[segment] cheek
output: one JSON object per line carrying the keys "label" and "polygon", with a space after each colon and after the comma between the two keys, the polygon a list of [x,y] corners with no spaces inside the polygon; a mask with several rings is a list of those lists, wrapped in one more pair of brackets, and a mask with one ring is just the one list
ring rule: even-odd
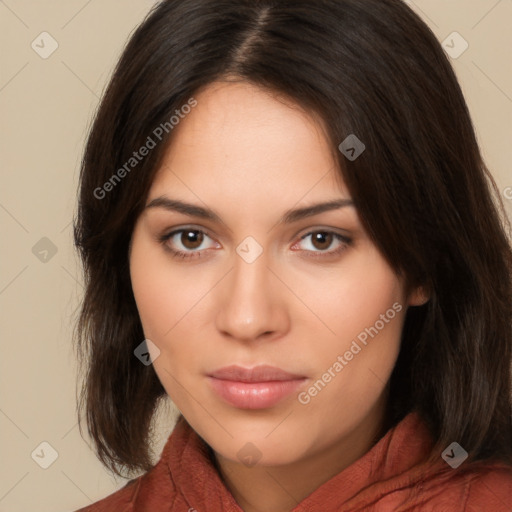
{"label": "cheek", "polygon": [[171,264],[172,257],[160,247],[141,236],[135,239],[130,258],[130,272],[133,292],[146,337],[150,339],[154,338],[158,344],[171,337],[174,329],[182,322],[204,294],[204,285],[188,273],[181,273],[176,271],[176,266]]}
{"label": "cheek", "polygon": [[180,409],[186,402],[186,396],[181,396],[182,387],[179,383],[183,380],[178,369],[192,366],[193,352],[189,339],[185,339],[185,333],[182,329],[194,304],[197,302],[199,293],[192,285],[185,286],[184,276],[171,269],[168,255],[150,241],[145,241],[143,237],[135,237],[130,258],[130,272],[133,291],[145,337],[153,342],[160,351],[158,357],[153,359],[153,368],[166,391]]}
{"label": "cheek", "polygon": [[151,258],[147,253],[143,255],[134,250],[131,261],[131,275],[133,292],[146,337],[150,339],[160,339],[174,324],[178,299],[174,286],[166,281],[159,266],[151,263]]}
{"label": "cheek", "polygon": [[[399,338],[401,328],[400,321],[395,321],[398,315],[396,309],[405,310],[403,291],[400,280],[376,250],[369,250],[348,261],[346,265],[330,272],[319,281],[316,277],[308,280],[304,279],[299,280],[300,286],[297,295],[308,298],[306,303],[316,315],[316,323],[320,320],[324,325],[321,330],[327,334],[327,326],[333,335],[329,338],[336,344],[336,350],[341,350],[345,344],[375,324],[384,315],[390,322],[386,324],[386,336]],[[398,306],[393,310],[393,304]]]}
{"label": "cheek", "polygon": [[[314,401],[313,407],[321,407],[330,401],[330,407],[358,409],[373,402],[382,391],[392,371],[399,353],[401,336],[406,309],[402,286],[400,280],[377,252],[372,251],[349,267],[351,272],[333,274],[324,293],[308,291],[308,296],[319,312],[321,319],[336,335],[325,335],[323,343],[317,344],[310,360],[315,368],[315,376],[321,380],[317,387],[322,389],[322,398]],[[323,391],[323,383],[327,380],[329,390]]]}
{"label": "cheek", "polygon": [[[303,412],[312,417],[323,417],[326,425],[330,426],[329,431],[338,435],[356,426],[375,406],[384,392],[396,362],[400,349],[401,332],[404,318],[404,309],[380,329],[375,329],[376,317],[360,320],[352,320],[351,330],[354,335],[345,335],[334,344],[321,348],[312,356],[317,358],[315,364],[317,372],[305,395],[301,395],[302,402],[309,401]],[[381,327],[380,322],[377,327]]]}

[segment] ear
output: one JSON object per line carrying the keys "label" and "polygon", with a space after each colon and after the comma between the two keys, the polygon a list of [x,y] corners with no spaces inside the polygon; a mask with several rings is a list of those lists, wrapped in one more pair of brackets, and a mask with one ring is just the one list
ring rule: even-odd
{"label": "ear", "polygon": [[430,299],[430,294],[426,290],[424,286],[419,286],[412,290],[409,296],[408,301],[408,306],[421,306],[427,303]]}

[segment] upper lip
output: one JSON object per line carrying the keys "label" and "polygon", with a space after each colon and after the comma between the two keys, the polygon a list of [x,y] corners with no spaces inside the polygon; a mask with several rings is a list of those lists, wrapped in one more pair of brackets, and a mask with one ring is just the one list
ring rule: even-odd
{"label": "upper lip", "polygon": [[233,365],[216,370],[208,375],[211,377],[224,380],[243,382],[256,382],[279,381],[284,381],[301,379],[305,378],[303,375],[293,374],[279,368],[268,365],[261,365],[251,368],[246,368],[236,365]]}

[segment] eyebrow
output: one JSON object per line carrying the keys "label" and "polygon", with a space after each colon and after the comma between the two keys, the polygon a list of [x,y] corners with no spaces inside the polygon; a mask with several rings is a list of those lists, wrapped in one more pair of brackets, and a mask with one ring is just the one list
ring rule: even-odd
{"label": "eyebrow", "polygon": [[[200,218],[223,224],[222,220],[213,210],[164,196],[160,196],[150,201],[145,209],[158,208],[162,208],[169,211],[174,211],[186,215]],[[349,199],[338,199],[305,207],[288,210],[277,224],[289,224],[325,212],[340,209],[346,207],[355,207],[353,201]]]}

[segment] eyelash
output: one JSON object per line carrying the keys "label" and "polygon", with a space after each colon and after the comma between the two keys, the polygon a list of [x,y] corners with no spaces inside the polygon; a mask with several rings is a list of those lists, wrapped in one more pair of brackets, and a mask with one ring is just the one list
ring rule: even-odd
{"label": "eyelash", "polygon": [[[170,252],[171,256],[175,258],[188,259],[200,258],[207,249],[199,251],[192,251],[188,252],[172,249],[167,242],[174,236],[187,231],[191,231],[195,233],[202,233],[210,238],[206,232],[200,229],[185,227],[157,237],[158,242],[163,245],[166,251]],[[346,248],[352,244],[352,239],[330,230],[317,229],[317,230],[310,231],[300,238],[301,241],[310,236],[317,233],[332,235],[341,243],[340,247],[337,249],[329,251],[306,251],[304,252],[309,253],[307,257],[316,258],[321,258],[332,257],[341,254]]]}

